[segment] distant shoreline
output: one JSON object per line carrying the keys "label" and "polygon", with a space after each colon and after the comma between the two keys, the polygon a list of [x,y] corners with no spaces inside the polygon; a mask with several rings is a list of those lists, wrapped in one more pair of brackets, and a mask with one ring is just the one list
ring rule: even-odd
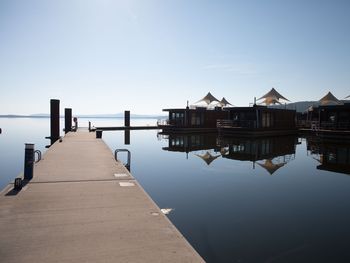
{"label": "distant shoreline", "polygon": [[[22,115],[0,115],[0,118],[50,118],[50,116],[40,116]],[[75,117],[80,118],[95,118],[114,119],[124,119],[124,117],[122,116],[80,116],[78,115]],[[166,116],[130,116],[131,119],[162,119],[168,117]],[[64,118],[64,116],[60,116],[60,118]]]}

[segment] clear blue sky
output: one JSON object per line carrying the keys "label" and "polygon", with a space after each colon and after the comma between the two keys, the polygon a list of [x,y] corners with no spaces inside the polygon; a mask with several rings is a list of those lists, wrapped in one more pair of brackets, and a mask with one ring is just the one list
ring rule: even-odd
{"label": "clear blue sky", "polygon": [[236,106],[245,106],[274,87],[283,95],[292,101],[318,100],[330,90],[339,100],[350,94],[350,1],[296,0],[217,1],[193,0],[69,0],[49,1],[45,0],[0,0],[0,114],[25,114],[49,112],[49,98],[61,99],[61,108],[72,107],[74,112],[79,114],[100,113],[116,113],[128,109],[134,113],[145,114],[160,113],[163,108],[186,106],[187,99],[192,104],[210,91],[218,98],[224,97]]}

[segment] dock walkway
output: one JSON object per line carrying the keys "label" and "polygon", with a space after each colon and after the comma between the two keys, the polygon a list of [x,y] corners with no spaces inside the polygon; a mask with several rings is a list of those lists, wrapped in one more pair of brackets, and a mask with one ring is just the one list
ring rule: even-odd
{"label": "dock walkway", "polygon": [[61,142],[57,142],[48,149],[41,161],[34,166],[34,177],[18,194],[13,193],[11,184],[0,193],[0,262],[140,262],[203,262],[203,260],[160,210],[157,206],[122,164],[115,161],[112,152],[101,139],[95,139],[95,133],[90,133],[86,131],[80,131],[73,133],[68,133]]}

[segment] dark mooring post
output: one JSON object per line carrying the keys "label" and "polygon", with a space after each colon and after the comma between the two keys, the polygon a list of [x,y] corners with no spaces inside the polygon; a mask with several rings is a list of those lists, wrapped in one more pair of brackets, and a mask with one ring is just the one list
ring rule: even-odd
{"label": "dark mooring post", "polygon": [[124,113],[125,123],[125,127],[129,127],[130,125],[130,111],[125,111]]}
{"label": "dark mooring post", "polygon": [[50,137],[51,141],[51,145],[57,141],[59,139],[60,135],[60,130],[59,120],[60,116],[59,115],[59,107],[60,101],[55,99],[51,99],[50,102],[50,119],[51,133]]}
{"label": "dark mooring post", "polygon": [[71,131],[72,129],[72,109],[70,108],[65,108],[65,133],[67,133]]}
{"label": "dark mooring post", "polygon": [[100,130],[96,130],[96,137],[97,139],[101,139],[102,137],[102,132],[104,131]]}
{"label": "dark mooring post", "polygon": [[25,151],[24,170],[24,179],[27,180],[31,180],[33,177],[34,157],[34,144],[28,143],[26,143],[25,146]]}

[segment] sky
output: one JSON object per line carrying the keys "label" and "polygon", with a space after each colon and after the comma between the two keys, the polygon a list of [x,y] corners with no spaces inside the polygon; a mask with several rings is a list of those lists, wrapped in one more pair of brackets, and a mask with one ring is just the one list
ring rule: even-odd
{"label": "sky", "polygon": [[55,1],[41,0],[0,0],[0,114],[20,114],[49,113],[49,99],[60,99],[62,114],[65,107],[73,108],[73,113],[88,114],[119,113],[128,110],[136,114],[160,114],[164,108],[185,108],[187,99],[191,105],[210,92],[219,99],[224,97],[235,106],[247,106],[254,101],[254,97],[261,97],[273,87],[292,102],[310,100],[318,100],[330,90],[339,100],[350,95],[350,1],[344,0],[243,0],[228,0],[59,0]]}

